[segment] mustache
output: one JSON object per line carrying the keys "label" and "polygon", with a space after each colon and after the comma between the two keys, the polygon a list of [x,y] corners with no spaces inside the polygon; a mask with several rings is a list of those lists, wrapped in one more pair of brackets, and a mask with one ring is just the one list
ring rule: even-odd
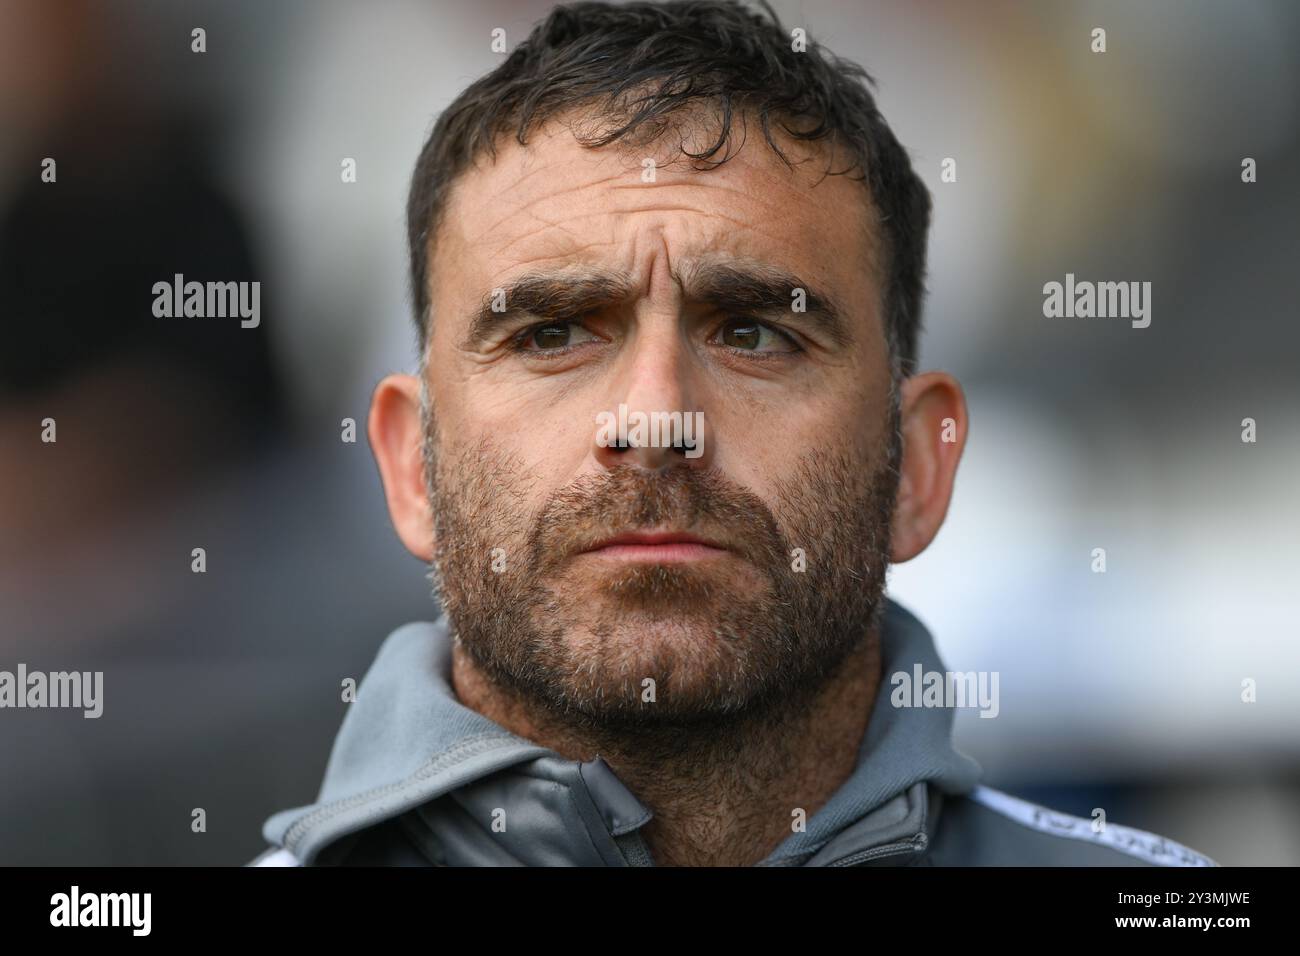
{"label": "mustache", "polygon": [[555,567],[578,553],[619,534],[659,529],[693,534],[725,546],[747,560],[765,567],[782,560],[787,552],[784,537],[772,511],[761,498],[713,470],[674,468],[659,472],[630,467],[583,476],[551,495],[540,509],[529,538],[535,568]]}

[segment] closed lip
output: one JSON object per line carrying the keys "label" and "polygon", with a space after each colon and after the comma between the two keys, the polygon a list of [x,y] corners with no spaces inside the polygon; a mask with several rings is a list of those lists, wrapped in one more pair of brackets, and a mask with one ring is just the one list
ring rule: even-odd
{"label": "closed lip", "polygon": [[584,553],[619,546],[662,546],[678,544],[692,544],[722,550],[729,550],[725,544],[692,533],[666,531],[662,532],[633,532],[621,534],[598,542],[584,549]]}

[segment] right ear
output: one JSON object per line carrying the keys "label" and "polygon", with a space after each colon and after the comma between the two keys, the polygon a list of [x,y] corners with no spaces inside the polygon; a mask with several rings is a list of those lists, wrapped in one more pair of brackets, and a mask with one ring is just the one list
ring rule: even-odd
{"label": "right ear", "polygon": [[374,390],[368,420],[368,438],[380,472],[392,525],[405,547],[416,557],[427,563],[432,562],[434,529],[424,477],[422,452],[423,428],[420,411],[420,387],[418,378],[405,374],[393,374],[384,378]]}

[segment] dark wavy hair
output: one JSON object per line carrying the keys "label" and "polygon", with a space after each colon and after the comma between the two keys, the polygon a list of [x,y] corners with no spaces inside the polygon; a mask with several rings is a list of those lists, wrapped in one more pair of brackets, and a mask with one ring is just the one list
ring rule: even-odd
{"label": "dark wavy hair", "polygon": [[734,115],[755,115],[771,148],[790,165],[773,134],[773,123],[797,140],[825,140],[847,147],[852,163],[838,172],[865,181],[883,233],[881,273],[886,279],[884,306],[891,361],[896,378],[915,371],[931,204],[929,193],[876,106],[871,90],[874,81],[861,66],[835,56],[809,39],[805,51],[793,52],[790,35],[766,0],[760,0],[765,16],[728,0],[672,0],[668,2],[577,2],[557,6],[497,68],[471,85],[440,115],[416,163],[408,203],[408,235],[414,316],[423,355],[429,320],[429,255],[451,184],[483,151],[493,157],[499,137],[510,132],[524,146],[530,131],[551,118],[583,111],[614,121],[604,132],[576,136],[584,146],[596,148],[626,138],[636,141],[662,133],[669,115],[687,106],[713,108],[722,123],[716,143],[697,153],[681,148],[694,162],[716,165],[727,160],[713,158],[728,142]]}

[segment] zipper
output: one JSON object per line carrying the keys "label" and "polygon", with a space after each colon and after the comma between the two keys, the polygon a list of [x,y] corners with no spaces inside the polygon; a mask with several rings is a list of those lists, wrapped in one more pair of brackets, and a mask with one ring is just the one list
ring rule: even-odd
{"label": "zipper", "polygon": [[871,848],[857,852],[831,862],[827,866],[843,867],[848,866],[854,866],[892,856],[902,855],[908,853],[920,853],[925,850],[928,845],[928,838],[925,832],[921,832],[906,840]]}

